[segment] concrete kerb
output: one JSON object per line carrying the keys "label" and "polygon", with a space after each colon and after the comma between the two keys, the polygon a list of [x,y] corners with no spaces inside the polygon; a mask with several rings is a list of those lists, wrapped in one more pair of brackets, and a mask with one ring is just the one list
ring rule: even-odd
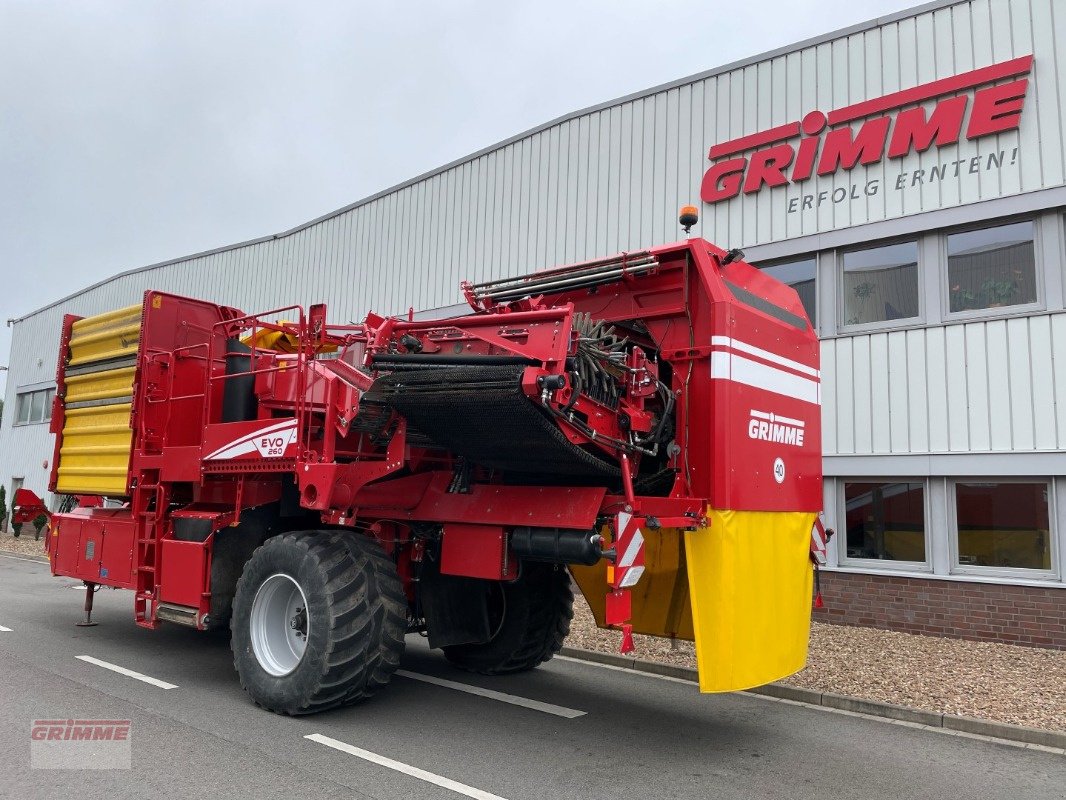
{"label": "concrete kerb", "polygon": [[[1057,750],[1066,749],[1066,733],[935,712],[797,687],[779,683],[748,689],[747,692],[805,704],[872,716],[974,736],[983,736],[1034,745]],[[625,656],[570,647],[562,647],[561,654],[575,659],[698,683],[698,672],[692,668],[647,661]]]}

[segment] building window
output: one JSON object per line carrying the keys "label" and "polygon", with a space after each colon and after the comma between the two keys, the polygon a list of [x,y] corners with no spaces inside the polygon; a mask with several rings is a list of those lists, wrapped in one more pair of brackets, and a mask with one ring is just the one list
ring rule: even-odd
{"label": "building window", "polygon": [[1025,569],[1051,571],[1052,565],[1049,501],[1049,484],[1045,482],[1028,483],[1014,482],[991,483],[985,482],[958,482],[955,486],[955,507],[958,542],[958,563],[960,567],[987,567]]}
{"label": "building window", "polygon": [[54,388],[17,393],[16,398],[15,423],[17,425],[46,422],[51,419],[52,404],[55,392]]}
{"label": "building window", "polygon": [[845,325],[862,325],[919,317],[918,256],[918,242],[912,241],[843,253],[843,317]]}
{"label": "building window", "polygon": [[1037,293],[1033,221],[1015,223],[947,235],[949,312],[980,310],[1037,302]]}
{"label": "building window", "polygon": [[781,282],[793,288],[798,293],[800,300],[813,327],[817,328],[816,307],[816,272],[817,262],[814,256],[770,264],[765,266],[759,265],[760,270]]}
{"label": "building window", "polygon": [[923,482],[891,482],[887,483],[845,482],[844,489],[846,532],[846,555],[848,559],[870,559],[926,563],[925,526],[925,494]]}

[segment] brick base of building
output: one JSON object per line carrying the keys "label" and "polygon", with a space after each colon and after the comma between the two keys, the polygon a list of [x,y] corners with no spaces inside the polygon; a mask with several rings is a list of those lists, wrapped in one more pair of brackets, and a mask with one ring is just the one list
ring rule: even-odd
{"label": "brick base of building", "polygon": [[1007,585],[821,571],[821,585],[825,607],[813,611],[814,621],[871,627],[905,632],[1066,650],[1066,589]]}

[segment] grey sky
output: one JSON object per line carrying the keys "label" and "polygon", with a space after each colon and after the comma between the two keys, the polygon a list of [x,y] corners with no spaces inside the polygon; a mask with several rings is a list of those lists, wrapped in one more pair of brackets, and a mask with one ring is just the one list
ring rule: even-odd
{"label": "grey sky", "polygon": [[[205,2],[0,0],[0,320],[16,317],[118,271],[286,229],[565,113],[916,4],[905,0],[758,0],[754,2],[512,2],[380,3],[342,2]],[[10,330],[0,326],[0,364],[7,364]]]}

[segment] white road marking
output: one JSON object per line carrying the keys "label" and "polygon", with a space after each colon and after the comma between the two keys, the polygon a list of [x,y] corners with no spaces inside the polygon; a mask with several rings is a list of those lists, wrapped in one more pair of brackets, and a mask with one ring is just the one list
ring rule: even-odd
{"label": "white road marking", "polygon": [[401,670],[397,670],[395,674],[411,679],[495,700],[570,719],[586,715],[586,712],[518,696],[508,694],[472,685],[452,681],[428,675]]}
{"label": "white road marking", "polygon": [[4,554],[0,554],[0,557],[40,564],[47,564],[49,563],[47,559],[28,558],[17,556]]}
{"label": "white road marking", "polygon": [[6,627],[2,625],[0,625],[0,632],[13,632],[11,628]]}
{"label": "white road marking", "polygon": [[382,756],[321,734],[309,734],[304,738],[324,745],[421,780],[477,800],[506,800],[499,796],[461,783],[453,780]]}
{"label": "white road marking", "polygon": [[114,664],[86,655],[79,655],[75,658],[81,660],[138,680],[163,689],[169,689],[178,688],[177,685],[160,680]]}

